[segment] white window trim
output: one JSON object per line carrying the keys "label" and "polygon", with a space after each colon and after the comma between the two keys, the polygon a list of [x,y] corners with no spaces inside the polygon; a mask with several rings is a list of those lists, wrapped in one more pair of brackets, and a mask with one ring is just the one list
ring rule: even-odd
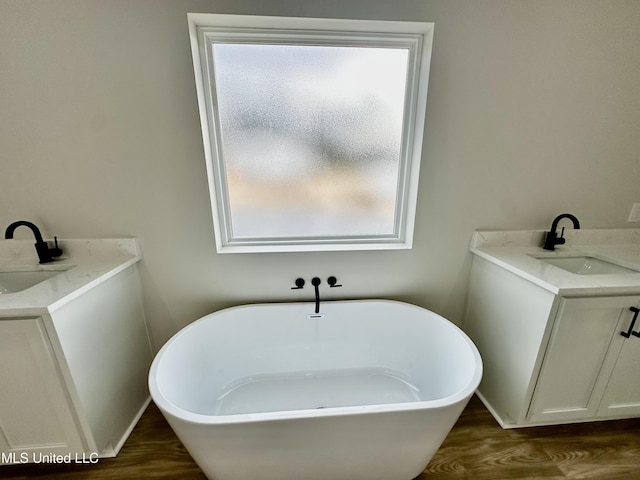
{"label": "white window trim", "polygon": [[[198,102],[216,242],[217,253],[237,253],[412,249],[422,146],[426,110],[428,83],[434,24],[425,22],[409,22],[254,16],[189,13],[188,20]],[[405,108],[403,150],[400,163],[397,207],[394,234],[368,236],[231,239],[230,213],[224,206],[224,198],[227,194],[226,175],[217,140],[220,136],[211,99],[211,86],[212,69],[207,52],[212,39],[236,42],[250,38],[252,43],[268,39],[272,44],[276,35],[280,43],[315,45],[313,37],[322,34],[324,46],[329,41],[339,45],[362,46],[392,46],[408,48],[411,52],[407,80],[407,97]]]}

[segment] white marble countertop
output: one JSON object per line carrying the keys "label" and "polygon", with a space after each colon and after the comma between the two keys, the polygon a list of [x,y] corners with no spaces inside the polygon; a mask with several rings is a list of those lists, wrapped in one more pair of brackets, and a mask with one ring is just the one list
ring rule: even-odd
{"label": "white marble countertop", "polygon": [[[554,251],[544,250],[541,246],[545,237],[545,231],[478,231],[473,234],[470,249],[472,253],[506,269],[556,294],[567,296],[640,294],[640,229],[618,229],[580,230],[566,229],[564,233],[566,244],[556,246]],[[540,257],[548,258],[567,257],[571,256],[592,256],[634,270],[634,272],[596,275],[578,275],[542,261]]]}
{"label": "white marble countertop", "polygon": [[0,293],[0,316],[5,317],[16,315],[40,315],[43,311],[52,312],[97,285],[105,281],[141,259],[139,247],[135,238],[118,239],[58,239],[59,246],[63,251],[63,255],[52,262],[44,264],[39,264],[33,240],[0,240],[0,272],[9,272],[43,270],[63,270],[58,274],[22,291],[11,293]]}

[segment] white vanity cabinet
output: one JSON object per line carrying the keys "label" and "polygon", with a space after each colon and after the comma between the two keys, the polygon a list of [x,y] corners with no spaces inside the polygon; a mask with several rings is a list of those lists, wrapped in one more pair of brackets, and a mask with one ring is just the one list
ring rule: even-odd
{"label": "white vanity cabinet", "polygon": [[[500,424],[505,428],[633,417],[640,415],[640,337],[633,335],[626,337],[635,314],[635,309],[640,308],[640,287],[633,293],[597,295],[597,290],[582,290],[570,295],[544,288],[527,278],[474,254],[465,319],[463,327],[477,346],[483,359],[485,373],[477,393]],[[640,333],[640,317],[633,330]]]}
{"label": "white vanity cabinet", "polygon": [[[99,457],[110,457],[116,455],[150,401],[146,376],[153,356],[142,306],[137,264],[131,263],[105,274],[97,274],[94,280],[46,307],[0,309],[0,464],[29,463],[46,463],[57,456],[57,463],[95,463]],[[58,290],[75,277],[68,276],[44,289]],[[8,295],[1,298],[0,307],[18,301]],[[37,286],[32,296],[37,297]]]}
{"label": "white vanity cabinet", "polygon": [[555,317],[551,333],[535,388],[528,419],[534,422],[542,422],[595,419],[608,416],[614,417],[640,415],[640,377],[632,370],[640,367],[640,339],[632,335],[627,338],[620,333],[627,333],[635,313],[632,309],[640,306],[640,296],[613,296],[615,297],[561,298]]}
{"label": "white vanity cabinet", "polygon": [[44,452],[64,455],[72,451],[84,451],[85,447],[76,422],[76,418],[65,384],[60,378],[60,368],[41,317],[11,318],[0,318],[0,452],[2,452],[2,463],[12,463],[31,460],[34,452]]}
{"label": "white vanity cabinet", "polygon": [[[631,324],[626,313],[622,318],[618,326],[621,331],[615,332],[610,349],[610,354],[605,363],[606,370],[612,369],[609,379],[596,415],[601,418],[610,417],[614,418],[623,417],[640,417],[640,322],[636,322],[634,331],[637,335],[626,338],[619,334],[623,332],[628,333]],[[640,297],[636,302],[636,307],[640,308]]]}

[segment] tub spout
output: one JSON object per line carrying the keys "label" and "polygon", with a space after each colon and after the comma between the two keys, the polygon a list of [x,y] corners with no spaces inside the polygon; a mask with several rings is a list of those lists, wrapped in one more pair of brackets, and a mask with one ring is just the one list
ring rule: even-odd
{"label": "tub spout", "polygon": [[319,312],[320,301],[319,292],[319,286],[321,282],[320,278],[318,277],[313,277],[311,281],[312,285],[314,286],[315,292],[315,313],[318,314]]}

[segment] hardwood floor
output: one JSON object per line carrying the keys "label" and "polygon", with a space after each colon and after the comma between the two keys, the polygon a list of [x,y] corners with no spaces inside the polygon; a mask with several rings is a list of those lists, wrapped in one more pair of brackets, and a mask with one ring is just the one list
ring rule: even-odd
{"label": "hardwood floor", "polygon": [[[475,395],[451,432],[424,472],[416,480],[505,480],[509,479],[532,480],[581,479],[640,480],[640,419],[509,430],[502,430]],[[151,404],[116,458],[102,459],[95,465],[72,464],[0,466],[0,478],[10,480],[141,479],[207,480],[175,436],[155,405]]]}
{"label": "hardwood floor", "polygon": [[640,480],[640,419],[589,423],[505,430],[501,429],[478,398],[474,396],[451,432],[419,480],[469,479],[480,480],[525,479],[529,480],[548,479],[579,479]]}

